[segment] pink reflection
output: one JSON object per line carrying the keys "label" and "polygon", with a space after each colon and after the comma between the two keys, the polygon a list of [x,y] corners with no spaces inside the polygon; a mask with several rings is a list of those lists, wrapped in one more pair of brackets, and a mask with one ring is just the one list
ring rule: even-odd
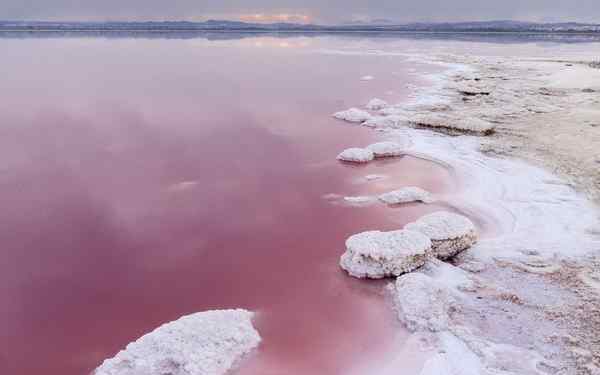
{"label": "pink reflection", "polygon": [[[417,185],[439,192],[451,187],[449,174],[440,167],[408,157],[357,168],[338,163],[334,157],[341,148],[374,142],[376,133],[334,121],[329,115],[335,110],[367,101],[370,97],[408,82],[389,73],[400,69],[401,62],[246,49],[231,44],[199,48],[184,41],[76,40],[45,40],[0,41],[10,53],[4,68],[9,79],[0,90],[1,153],[0,196],[4,205],[0,215],[0,365],[10,374],[84,375],[141,334],[182,315],[209,309],[241,307],[259,311],[258,326],[265,340],[258,353],[249,361],[242,374],[275,374],[338,373],[349,363],[388,347],[396,321],[381,296],[383,282],[366,283],[350,279],[336,265],[347,235],[370,229],[394,229],[437,207],[414,205],[394,210],[379,206],[358,209],[334,205],[322,198],[325,193],[374,193],[394,186]],[[386,174],[389,179],[369,185],[355,185],[356,179],[371,173]],[[358,79],[367,67],[373,75],[390,78],[365,86]]]}

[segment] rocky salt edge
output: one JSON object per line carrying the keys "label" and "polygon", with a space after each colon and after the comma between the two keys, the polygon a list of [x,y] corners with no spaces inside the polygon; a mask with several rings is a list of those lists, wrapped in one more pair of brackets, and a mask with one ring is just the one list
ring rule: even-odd
{"label": "rocky salt edge", "polygon": [[190,375],[195,374],[218,375],[226,373],[237,365],[238,361],[257,347],[261,340],[259,333],[255,330],[252,324],[253,313],[245,310],[221,310],[196,313],[165,324],[131,343],[114,357],[106,360],[95,370],[94,375]]}
{"label": "rocky salt edge", "polygon": [[351,275],[358,278],[365,278],[378,279],[393,276],[397,276],[422,266],[425,262],[427,254],[431,249],[431,240],[419,232],[402,230],[388,232],[374,231],[365,232],[349,237],[346,242],[346,251],[340,259],[340,266]]}
{"label": "rocky salt edge", "polygon": [[[460,254],[452,250],[439,258],[453,258],[449,264],[429,257],[422,268],[400,276],[390,289],[400,320],[410,329],[418,342],[425,343],[427,357],[419,374],[600,374],[600,344],[597,339],[600,328],[600,258],[600,228],[598,208],[568,182],[532,165],[510,158],[500,158],[502,152],[482,153],[490,144],[489,138],[479,137],[496,133],[492,150],[498,150],[506,136],[497,133],[497,124],[555,113],[569,102],[552,100],[559,92],[526,86],[526,95],[509,95],[520,83],[511,77],[508,89],[502,86],[506,76],[529,73],[504,59],[501,66],[495,59],[421,56],[411,55],[413,59],[446,67],[446,72],[432,76],[434,85],[422,91],[409,103],[387,106],[361,124],[377,118],[378,123],[386,124],[385,117],[396,116],[406,121],[389,121],[382,136],[386,141],[409,140],[410,146],[404,152],[450,168],[462,186],[454,193],[440,197],[456,209],[494,227],[494,231],[475,242],[472,223],[465,222],[460,237],[444,231],[445,240],[453,240],[457,248],[471,247]],[[419,225],[427,233],[431,218],[426,218],[404,229],[413,230]],[[425,127],[459,136],[441,137]],[[437,123],[422,121],[423,117],[445,120]],[[434,244],[436,233],[429,232]],[[439,228],[439,218],[432,221]]]}

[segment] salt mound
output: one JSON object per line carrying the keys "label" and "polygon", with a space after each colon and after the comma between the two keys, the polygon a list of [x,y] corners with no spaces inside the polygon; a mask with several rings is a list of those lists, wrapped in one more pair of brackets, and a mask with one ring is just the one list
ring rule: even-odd
{"label": "salt mound", "polygon": [[202,312],[182,317],[178,320],[168,323],[147,334],[130,344],[111,359],[106,360],[93,374],[98,375],[162,375],[166,374],[175,375],[206,374],[214,375],[225,374],[242,356],[248,353],[259,344],[261,339],[258,333],[254,328],[251,321],[254,313],[239,309]]}
{"label": "salt mound", "polygon": [[464,216],[444,211],[439,211],[422,217],[414,223],[409,223],[404,228],[408,230],[417,231],[422,233],[431,239],[433,254],[440,259],[446,259],[450,258],[472,246],[477,240],[477,234],[475,226],[469,219]]}
{"label": "salt mound", "polygon": [[431,203],[433,199],[430,193],[418,187],[406,187],[401,189],[382,194],[378,196],[379,200],[389,205],[392,205],[405,203],[416,202]]}
{"label": "salt mound", "polygon": [[419,272],[402,275],[397,278],[395,285],[394,300],[400,321],[404,323],[410,330],[415,331],[424,330],[436,332],[447,330],[449,322],[449,312],[455,302],[450,290],[432,278]]}
{"label": "salt mound", "polygon": [[406,123],[407,122],[407,118],[403,116],[397,115],[390,115],[386,116],[372,116],[369,120],[365,121],[362,125],[373,128],[397,128]]}
{"label": "salt mound", "polygon": [[337,156],[337,159],[348,162],[361,163],[366,163],[374,159],[374,153],[369,150],[361,148],[350,148],[345,150]]}
{"label": "salt mound", "polygon": [[493,134],[495,127],[492,123],[473,117],[456,117],[439,114],[428,114],[426,115],[419,115],[412,117],[409,121],[409,123],[417,126],[426,127],[456,131],[475,133],[479,133],[485,135]]}
{"label": "salt mound", "polygon": [[361,77],[360,80],[365,81],[369,81],[374,79],[374,77],[370,75],[368,75]]}
{"label": "salt mound", "polygon": [[368,120],[372,118],[372,115],[365,111],[355,108],[350,108],[350,109],[343,111],[338,112],[333,115],[335,118],[349,122],[357,123],[361,123]]}
{"label": "salt mound", "polygon": [[348,238],[346,242],[346,251],[341,257],[339,265],[352,276],[359,278],[371,278],[376,279],[393,276],[397,276],[415,269],[423,265],[427,254],[431,248],[431,241],[421,233],[405,230],[399,230],[390,232],[370,231],[357,234]]}
{"label": "salt mound", "polygon": [[388,142],[381,142],[372,144],[366,147],[366,149],[372,151],[375,158],[390,157],[400,156],[403,154],[404,150],[403,146],[395,142],[391,142],[387,141]]}
{"label": "salt mound", "polygon": [[366,108],[369,110],[380,110],[388,106],[387,102],[381,99],[375,98],[373,98],[367,103]]}

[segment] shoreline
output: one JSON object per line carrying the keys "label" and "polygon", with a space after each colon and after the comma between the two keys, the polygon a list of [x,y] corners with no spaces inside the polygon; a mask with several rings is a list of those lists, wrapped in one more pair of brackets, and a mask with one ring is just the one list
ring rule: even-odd
{"label": "shoreline", "polygon": [[[480,242],[447,263],[434,263],[414,272],[428,275],[458,302],[450,306],[438,306],[447,310],[449,322],[446,330],[416,331],[400,352],[415,350],[410,345],[424,346],[428,355],[420,375],[447,374],[474,374],[503,372],[509,374],[600,374],[600,260],[600,219],[597,203],[600,191],[599,176],[594,169],[577,160],[581,157],[590,157],[600,146],[600,138],[586,137],[565,142],[564,137],[549,137],[552,132],[568,132],[569,126],[563,122],[574,114],[582,121],[594,119],[595,111],[581,104],[595,104],[600,93],[600,70],[576,65],[582,62],[546,62],[535,71],[528,63],[535,60],[505,58],[445,56],[425,57],[420,55],[408,57],[447,68],[443,73],[430,76],[434,85],[421,89],[412,102],[399,104],[383,115],[404,115],[409,123],[412,116],[432,113],[453,116],[471,116],[494,124],[495,130],[492,136],[463,135],[452,138],[430,130],[404,126],[394,129],[381,129],[384,139],[412,144],[406,154],[441,162],[452,167],[464,183],[456,194],[449,194],[445,200],[471,217],[494,220],[500,227],[498,233],[482,238]],[[597,80],[588,80],[586,86],[565,88],[553,64],[591,71]],[[393,370],[388,367],[378,371],[384,375]],[[546,125],[545,133],[539,131],[537,125]],[[466,81],[471,91],[462,88]]]}

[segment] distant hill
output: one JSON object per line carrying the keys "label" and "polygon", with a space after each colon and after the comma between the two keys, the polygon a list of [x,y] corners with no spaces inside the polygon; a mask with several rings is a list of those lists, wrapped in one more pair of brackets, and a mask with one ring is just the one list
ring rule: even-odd
{"label": "distant hill", "polygon": [[387,20],[379,20],[379,22],[358,23],[338,25],[323,25],[288,23],[274,23],[268,24],[221,20],[210,20],[202,22],[176,21],[119,22],[62,22],[40,21],[0,21],[0,31],[138,31],[212,31],[261,32],[292,32],[296,31],[309,32],[440,32],[490,32],[545,33],[600,33],[600,24],[592,24],[571,22],[557,23],[539,23],[503,20],[499,21],[464,22],[450,22],[430,23],[426,22],[402,24],[394,24]]}

